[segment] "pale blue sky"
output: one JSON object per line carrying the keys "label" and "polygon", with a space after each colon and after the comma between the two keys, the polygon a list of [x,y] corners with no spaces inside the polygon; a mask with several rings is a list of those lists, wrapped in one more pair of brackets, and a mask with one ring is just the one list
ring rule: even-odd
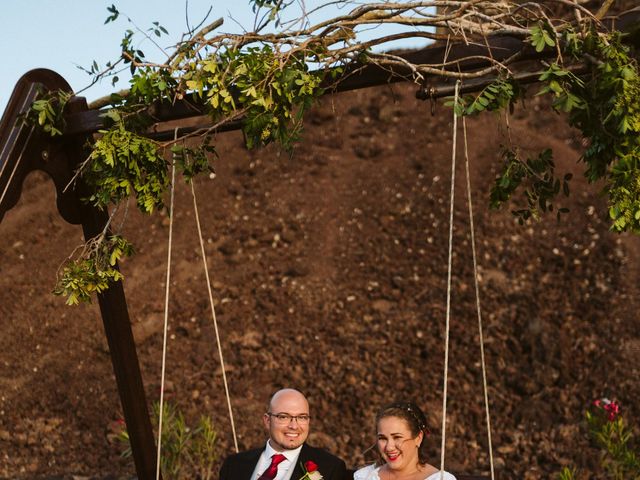
{"label": "pale blue sky", "polygon": [[[89,67],[95,59],[102,67],[107,61],[119,58],[120,42],[126,29],[133,27],[123,18],[105,25],[104,21],[109,14],[106,8],[114,4],[124,14],[130,17],[144,31],[156,20],[167,29],[170,35],[160,39],[161,45],[168,46],[178,40],[183,32],[187,30],[185,16],[185,0],[155,0],[151,1],[133,0],[33,0],[25,1],[3,0],[0,16],[0,43],[5,59],[0,80],[0,111],[4,111],[5,106],[18,79],[28,70],[41,67],[52,69],[62,75],[76,91],[89,84],[90,77],[75,65]],[[238,28],[235,22],[228,18],[230,14],[244,24],[252,25],[253,16],[249,4],[243,0],[188,0],[189,21],[198,24],[212,5],[211,21],[220,17],[225,17],[224,30],[229,31]],[[83,93],[89,101],[115,90],[108,80]],[[143,44],[142,49],[149,55],[154,53],[151,44]],[[121,81],[118,88],[127,88],[126,84]]]}
{"label": "pale blue sky", "polygon": [[[118,21],[103,25],[109,13],[106,8],[113,4],[145,31],[156,20],[169,31],[169,35],[161,38],[158,42],[168,47],[176,42],[186,30],[186,10],[191,25],[199,23],[213,6],[208,22],[223,17],[224,25],[218,30],[228,32],[237,32],[252,27],[254,15],[247,0],[58,0],[0,0],[2,7],[0,15],[0,43],[5,59],[0,78],[0,115],[4,110],[17,80],[29,70],[35,68],[48,68],[62,75],[76,92],[89,84],[90,77],[75,66],[89,67],[95,59],[101,67],[108,61],[117,59],[120,52],[120,42],[126,29],[134,27],[122,17]],[[128,88],[126,81],[121,81],[114,88],[108,80],[81,93],[90,101],[119,89]],[[151,59],[162,59],[161,55],[151,44],[147,43],[140,47]],[[321,0],[306,0],[306,9],[311,9],[325,2]],[[354,7],[353,2],[343,12],[334,8],[329,14],[334,15],[344,13]]]}

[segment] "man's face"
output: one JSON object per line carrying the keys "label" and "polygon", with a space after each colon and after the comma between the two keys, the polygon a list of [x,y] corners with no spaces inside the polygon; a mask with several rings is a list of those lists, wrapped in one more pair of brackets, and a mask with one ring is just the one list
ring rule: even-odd
{"label": "man's face", "polygon": [[[283,390],[276,393],[272,399],[270,406],[270,411],[264,415],[263,420],[265,426],[269,432],[270,442],[271,446],[277,451],[296,449],[304,443],[308,436],[309,432],[309,406],[307,400],[300,392],[293,390]],[[303,420],[287,417],[297,417],[303,415]]]}

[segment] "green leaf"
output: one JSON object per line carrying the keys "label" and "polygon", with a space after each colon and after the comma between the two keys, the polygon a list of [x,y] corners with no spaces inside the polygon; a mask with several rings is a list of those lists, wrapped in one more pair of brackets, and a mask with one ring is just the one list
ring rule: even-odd
{"label": "green leaf", "polygon": [[543,30],[543,38],[546,44],[547,45],[551,47],[555,46],[555,41],[549,34],[546,30]]}

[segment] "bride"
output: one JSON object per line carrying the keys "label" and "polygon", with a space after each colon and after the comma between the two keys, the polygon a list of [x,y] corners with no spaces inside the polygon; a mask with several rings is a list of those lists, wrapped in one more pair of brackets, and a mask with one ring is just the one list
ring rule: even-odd
{"label": "bride", "polygon": [[456,480],[454,476],[447,472],[442,472],[426,462],[426,417],[416,404],[409,402],[398,402],[383,407],[376,416],[377,439],[377,445],[379,460],[374,464],[361,468],[354,473],[354,480]]}

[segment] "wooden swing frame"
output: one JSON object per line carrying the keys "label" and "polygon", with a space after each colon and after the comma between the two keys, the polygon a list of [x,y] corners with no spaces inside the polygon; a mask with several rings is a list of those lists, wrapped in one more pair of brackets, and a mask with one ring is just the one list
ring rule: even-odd
{"label": "wooden swing frame", "polygon": [[[55,186],[59,214],[69,223],[82,226],[85,239],[91,239],[103,231],[108,222],[108,213],[82,202],[84,186],[80,183],[76,189],[66,189],[77,168],[87,156],[87,146],[92,143],[94,133],[103,126],[102,111],[89,109],[85,97],[72,96],[65,110],[65,128],[61,136],[52,137],[25,124],[22,117],[42,92],[66,91],[72,94],[72,89],[60,75],[48,69],[35,69],[19,78],[0,122],[0,223],[6,212],[18,203],[25,178],[34,170],[42,170],[50,176]],[[134,339],[122,282],[116,282],[97,296],[120,399],[129,435],[137,475],[140,480],[156,479],[156,447]],[[544,58],[546,52],[538,53],[518,39],[510,37],[493,38],[486,46],[458,45],[451,48],[437,45],[418,51],[401,54],[409,63],[438,63],[446,57],[459,71],[473,71],[487,65],[484,61],[460,61],[471,56],[478,58],[483,57],[501,61],[520,51],[524,61]],[[366,65],[349,68],[338,81],[334,80],[327,94],[382,85],[411,79],[411,71],[398,69],[383,69],[374,65]],[[182,100],[175,103],[158,103],[153,106],[153,116],[159,123],[204,115],[205,110],[202,104],[192,100]],[[431,100],[452,94],[454,81],[435,79],[433,84],[426,84],[416,92],[417,98]],[[614,28],[625,32],[636,28],[640,19],[640,10],[635,9],[616,17]],[[460,93],[477,91],[492,82],[494,77],[465,83]],[[149,137],[160,139],[173,137],[176,128],[166,130],[150,131]],[[522,75],[521,80],[535,82],[539,76],[534,72]],[[458,480],[479,480],[487,477],[457,475]],[[243,124],[239,121],[218,131],[236,130]],[[189,128],[180,128],[177,133],[187,133]]]}

